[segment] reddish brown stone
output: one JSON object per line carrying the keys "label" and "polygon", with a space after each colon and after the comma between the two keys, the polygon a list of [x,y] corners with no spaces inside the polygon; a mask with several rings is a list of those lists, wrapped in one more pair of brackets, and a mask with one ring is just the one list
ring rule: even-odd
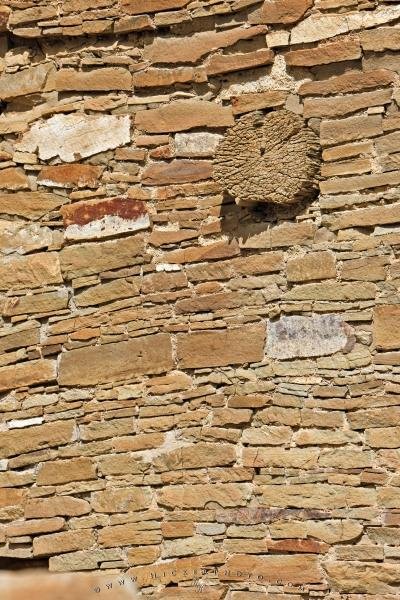
{"label": "reddish brown stone", "polygon": [[366,72],[358,71],[347,72],[342,75],[332,77],[326,80],[308,82],[301,85],[298,93],[301,95],[319,95],[338,94],[361,91],[367,89],[390,85],[394,80],[394,73],[385,69],[379,69]]}
{"label": "reddish brown stone", "polygon": [[77,163],[73,164],[52,166],[46,166],[42,168],[38,178],[38,184],[54,187],[95,187],[98,185],[99,179],[103,171],[103,167]]}
{"label": "reddish brown stone", "polygon": [[144,202],[139,200],[133,200],[126,197],[115,197],[97,200],[84,201],[62,206],[61,213],[63,217],[64,226],[75,225],[84,225],[107,216],[117,216],[122,219],[131,220],[135,220],[147,215],[146,206]]}
{"label": "reddish brown stone", "polygon": [[314,48],[290,51],[284,55],[286,64],[292,66],[311,66],[357,59],[361,57],[361,47],[358,39],[350,38],[340,40],[326,43]]}
{"label": "reddish brown stone", "polygon": [[274,53],[268,49],[262,49],[252,52],[237,54],[229,54],[225,55],[215,54],[206,62],[205,66],[207,75],[213,75],[230,72],[254,68],[263,65],[272,63],[274,59]]}
{"label": "reddish brown stone", "polygon": [[161,11],[174,10],[181,8],[187,5],[190,0],[121,0],[121,7],[124,12],[132,15],[146,13],[152,13]]}
{"label": "reddish brown stone", "polygon": [[329,544],[310,539],[286,539],[284,540],[275,540],[267,542],[268,550],[270,552],[280,552],[278,553],[290,552],[324,554],[328,552],[330,548]]}
{"label": "reddish brown stone", "polygon": [[149,185],[161,185],[190,182],[202,180],[211,177],[213,170],[212,162],[208,161],[175,160],[170,163],[160,162],[153,163],[144,170],[142,179],[142,183]]}
{"label": "reddish brown stone", "polygon": [[296,22],[301,19],[308,9],[313,6],[313,0],[266,0],[261,8],[260,22],[268,24],[274,24],[278,23],[287,24]]}

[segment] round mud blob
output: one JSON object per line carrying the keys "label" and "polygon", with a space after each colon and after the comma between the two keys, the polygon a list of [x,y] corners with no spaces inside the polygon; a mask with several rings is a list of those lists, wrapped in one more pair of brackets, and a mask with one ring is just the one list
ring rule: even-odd
{"label": "round mud blob", "polygon": [[265,115],[259,111],[252,112],[240,117],[228,131],[217,147],[214,163],[214,177],[239,205],[262,203],[271,203],[277,205],[290,205],[313,198],[318,187],[318,177],[321,160],[321,151],[318,137],[306,124],[300,116],[287,110],[277,110]]}

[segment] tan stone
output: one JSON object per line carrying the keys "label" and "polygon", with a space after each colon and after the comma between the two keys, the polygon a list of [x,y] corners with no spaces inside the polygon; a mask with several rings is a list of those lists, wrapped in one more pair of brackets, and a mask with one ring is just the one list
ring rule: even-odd
{"label": "tan stone", "polygon": [[148,13],[171,10],[175,10],[186,6],[189,2],[189,0],[122,0],[121,4],[123,11],[129,14],[135,14]]}
{"label": "tan stone", "polygon": [[152,564],[159,558],[160,554],[160,549],[158,545],[150,545],[141,547],[128,548],[127,553],[127,559],[129,565],[141,565]]}
{"label": "tan stone", "polygon": [[132,434],[134,432],[133,425],[133,420],[131,416],[126,418],[114,419],[108,419],[104,421],[95,421],[86,425],[80,425],[80,436],[82,440],[88,441],[108,438],[112,438],[116,436]]}
{"label": "tan stone", "polygon": [[262,496],[262,501],[266,506],[285,507],[325,509],[332,508],[347,508],[350,506],[369,506],[374,504],[376,500],[376,494],[375,490],[367,488],[354,488],[345,486],[316,483],[317,484],[279,485],[267,485],[261,486]]}
{"label": "tan stone", "polygon": [[380,52],[387,50],[396,50],[400,49],[400,33],[398,28],[390,27],[382,27],[375,29],[370,29],[360,32],[360,40],[363,50],[369,51]]}
{"label": "tan stone", "polygon": [[151,133],[166,133],[186,130],[196,127],[225,127],[233,124],[234,122],[231,108],[222,106],[212,102],[193,100],[177,100],[159,108],[146,110],[137,112],[135,118],[135,126],[139,129]]}
{"label": "tan stone", "polygon": [[234,96],[231,98],[231,102],[233,110],[233,114],[240,114],[256,110],[283,105],[285,103],[287,96],[287,92],[280,90],[267,90],[269,91],[246,93],[239,96]]}
{"label": "tan stone", "polygon": [[366,72],[358,71],[353,71],[347,72],[341,75],[331,77],[325,80],[307,82],[301,85],[298,91],[299,95],[319,95],[340,94],[360,91],[371,88],[376,88],[389,85],[393,82],[394,75],[391,71],[384,69],[379,69]]}
{"label": "tan stone", "polygon": [[261,9],[260,20],[262,23],[273,24],[288,24],[296,22],[300,20],[309,8],[313,7],[313,0],[266,0]]}
{"label": "tan stone", "polygon": [[128,69],[117,67],[106,68],[96,69],[86,72],[68,68],[57,71],[55,78],[55,89],[59,91],[100,91],[123,90],[132,90],[132,77]]}
{"label": "tan stone", "polygon": [[77,187],[95,187],[99,184],[99,179],[104,168],[97,166],[77,163],[77,164],[50,166],[45,166],[42,168],[38,177],[38,183],[45,186],[54,187],[70,188]]}
{"label": "tan stone", "polygon": [[304,118],[319,117],[336,117],[358,111],[359,110],[374,106],[379,106],[387,104],[391,102],[392,94],[392,89],[384,90],[371,91],[358,94],[354,94],[331,98],[306,98],[304,102]]}
{"label": "tan stone", "polygon": [[[85,569],[98,569],[101,563],[111,561],[118,561],[122,559],[122,554],[120,550],[90,549],[91,550],[72,552],[55,556],[49,558],[49,571],[81,571]],[[99,593],[95,586],[95,593],[97,598]],[[69,594],[64,600],[69,600],[70,596]],[[105,582],[103,581],[104,588],[107,589]],[[109,575],[107,575],[107,584],[109,581]],[[132,595],[132,589],[128,594]],[[82,592],[83,597],[86,592]],[[116,594],[120,594],[119,590]]]}
{"label": "tan stone", "polygon": [[194,524],[190,522],[186,521],[164,521],[161,525],[162,534],[164,538],[179,538],[192,536],[194,533]]}
{"label": "tan stone", "polygon": [[135,474],[141,474],[149,469],[149,463],[144,462],[139,460],[130,454],[116,454],[104,458],[99,461],[99,466],[103,475]]}
{"label": "tan stone", "polygon": [[[14,429],[2,432],[0,443],[0,454],[5,457],[12,456],[45,448],[67,444],[74,439],[74,422],[70,421],[62,421],[29,427],[28,429]],[[55,361],[42,361],[52,363]]]}
{"label": "tan stone", "polygon": [[374,428],[369,429],[365,432],[366,442],[370,447],[375,448],[400,448],[400,426],[396,427]]}
{"label": "tan stone", "polygon": [[66,483],[72,481],[77,481],[95,479],[96,477],[96,469],[91,459],[85,457],[68,460],[60,460],[53,462],[50,461],[42,464],[37,473],[36,481],[38,485],[48,485]]}
{"label": "tan stone", "polygon": [[[333,147],[329,148],[323,150],[322,157],[324,161],[336,161],[341,159],[350,157],[360,155],[372,154],[373,148],[371,140],[364,142],[356,142]],[[325,164],[325,169],[328,165]]]}
{"label": "tan stone", "polygon": [[157,491],[157,499],[159,504],[166,507],[187,509],[194,508],[205,508],[208,503],[216,503],[220,506],[227,507],[244,506],[251,494],[251,489],[248,484],[232,483],[222,483],[218,485],[212,484],[186,485],[165,486],[161,489]]}
{"label": "tan stone", "polygon": [[0,289],[6,290],[41,287],[47,285],[62,283],[62,279],[59,261],[58,254],[53,252],[43,252],[21,257],[3,257],[0,261]]}
{"label": "tan stone", "polygon": [[160,455],[153,460],[153,464],[156,472],[160,472],[172,470],[188,469],[226,465],[233,464],[236,460],[236,453],[234,447],[229,444],[216,444],[199,442],[193,446],[185,446]]}
{"label": "tan stone", "polygon": [[292,468],[301,468],[307,469],[316,467],[319,453],[319,450],[313,449],[299,449],[295,448],[288,450],[277,448],[244,448],[242,456],[243,465],[249,467],[269,467]]}
{"label": "tan stone", "polygon": [[65,520],[61,517],[54,517],[52,518],[36,519],[20,521],[21,522],[16,521],[13,523],[6,526],[6,533],[8,537],[12,537],[21,536],[44,533],[59,531],[65,527]]}
{"label": "tan stone", "polygon": [[99,304],[101,304],[122,298],[130,298],[139,294],[139,285],[135,283],[130,283],[123,279],[118,279],[111,282],[91,287],[78,294],[75,294],[75,301],[77,306],[84,307]]}
{"label": "tan stone", "polygon": [[195,33],[189,37],[156,37],[152,43],[145,47],[144,52],[144,58],[153,63],[195,63],[203,56],[214,50],[225,48],[233,45],[239,41],[248,39],[266,32],[266,27],[261,25],[247,28],[239,27],[224,31]]}
{"label": "tan stone", "polygon": [[35,220],[58,208],[65,200],[64,196],[59,196],[55,194],[44,192],[17,192],[13,194],[8,194],[0,193],[0,214],[15,215]]}
{"label": "tan stone", "polygon": [[218,569],[218,576],[221,581],[248,581],[260,583],[264,581],[269,583],[286,582],[293,584],[322,582],[323,576],[316,556],[292,555],[294,556],[250,556],[243,554],[236,554],[228,559],[224,565]]}
{"label": "tan stone", "polygon": [[351,175],[367,173],[371,171],[373,167],[372,162],[370,158],[360,158],[358,159],[338,162],[327,164],[322,165],[321,170],[321,175],[324,177],[331,177],[343,175]]}
{"label": "tan stone", "polygon": [[25,510],[25,518],[36,518],[62,516],[79,516],[90,512],[90,504],[85,500],[69,496],[56,496],[58,497],[32,499],[28,501]]}
{"label": "tan stone", "polygon": [[348,419],[351,429],[361,429],[377,427],[388,427],[397,425],[400,414],[400,407],[396,406],[390,406],[388,407],[378,408],[374,409],[358,410],[348,413]]}
{"label": "tan stone", "polygon": [[33,556],[43,556],[90,548],[94,544],[95,538],[94,540],[93,530],[87,529],[83,529],[78,531],[68,531],[35,537],[33,541]]}
{"label": "tan stone", "polygon": [[110,382],[132,378],[137,375],[148,373],[159,373],[167,371],[173,367],[172,352],[170,336],[166,334],[155,334],[157,335],[138,338],[127,341],[73,350],[68,353],[63,353],[59,367],[59,384],[64,385],[95,385],[101,382]]}
{"label": "tan stone", "polygon": [[368,116],[360,116],[350,117],[340,120],[324,120],[321,124],[320,132],[322,145],[337,144],[353,140],[361,139],[376,136],[382,133],[382,119],[380,115],[370,115]]}
{"label": "tan stone", "polygon": [[163,255],[162,262],[177,264],[189,262],[197,262],[230,257],[240,254],[240,250],[236,241],[236,239],[228,242],[224,241],[220,241],[201,246],[195,246],[177,250],[174,250]]}
{"label": "tan stone", "polygon": [[193,81],[199,82],[204,81],[207,79],[204,69],[200,68],[196,69],[192,67],[180,67],[173,69],[164,69],[152,68],[133,74],[133,84],[135,88],[159,87],[170,86],[179,83],[185,83]]}
{"label": "tan stone", "polygon": [[[159,583],[166,585],[172,582],[186,581],[189,579],[197,579],[202,575],[201,567],[224,564],[226,555],[221,552],[218,553],[212,553],[201,556],[187,558],[183,558],[161,563],[160,565],[151,565],[147,567],[138,567],[130,569],[128,573],[136,577],[139,585],[145,586],[152,585],[155,580]],[[174,591],[179,588],[173,587]],[[193,597],[193,592],[190,596]]]}
{"label": "tan stone", "polygon": [[292,435],[292,428],[285,426],[263,426],[259,427],[253,427],[243,430],[242,439],[243,443],[257,446],[266,445],[279,445],[289,443]]}
{"label": "tan stone", "polygon": [[3,73],[0,77],[0,99],[6,101],[10,100],[17,97],[44,91],[46,80],[55,70],[54,65],[50,62],[48,62],[20,70],[16,73]]}
{"label": "tan stone", "polygon": [[5,168],[1,170],[0,187],[2,189],[13,190],[17,190],[30,189],[30,185],[29,180],[26,174],[23,169],[10,167],[11,168]]}
{"label": "tan stone", "polygon": [[162,185],[189,182],[207,179],[212,176],[213,169],[211,161],[177,160],[170,162],[156,162],[151,164],[144,170],[142,178],[142,183],[146,185]]}
{"label": "tan stone", "polygon": [[28,321],[9,328],[0,329],[0,352],[4,352],[26,346],[35,346],[40,340],[39,331],[40,324],[36,321]]}
{"label": "tan stone", "polygon": [[[40,383],[49,383],[55,380],[57,375],[56,366],[56,360],[39,359],[21,363],[11,366],[0,367],[0,391],[3,391],[17,388],[26,387]],[[7,432],[1,435],[7,435]]]}
{"label": "tan stone", "polygon": [[264,354],[265,332],[265,325],[259,324],[219,331],[196,332],[189,334],[178,334],[177,339],[177,351],[180,368],[200,368],[261,361]]}
{"label": "tan stone", "polygon": [[325,563],[325,568],[330,586],[335,591],[348,593],[375,594],[379,594],[383,598],[380,594],[396,594],[400,581],[400,566],[396,564],[360,562],[334,562]]}
{"label": "tan stone", "polygon": [[399,331],[400,319],[400,305],[382,305],[374,308],[373,329],[373,339],[376,347],[383,350],[400,348],[400,335]]}
{"label": "tan stone", "polygon": [[219,74],[256,68],[266,64],[272,64],[274,59],[274,53],[269,49],[262,49],[251,52],[239,54],[229,54],[225,55],[215,54],[210,57],[204,64],[207,75],[211,76]]}
{"label": "tan stone", "polygon": [[107,489],[103,491],[95,492],[92,496],[91,504],[92,508],[95,512],[114,513],[137,511],[144,509],[149,508],[152,500],[151,490],[149,488],[139,487],[134,488],[130,487],[129,489],[119,488],[121,489]]}
{"label": "tan stone", "polygon": [[288,281],[292,281],[296,282],[335,278],[336,274],[335,257],[333,253],[329,251],[325,251],[323,252],[314,252],[306,254],[303,256],[298,256],[292,259],[289,259],[286,266],[286,270]]}
{"label": "tan stone", "polygon": [[345,280],[383,281],[386,277],[386,267],[388,263],[388,258],[384,256],[368,257],[357,259],[343,261],[341,273],[341,279]]}
{"label": "tan stone", "polygon": [[293,66],[301,66],[308,67],[316,65],[327,64],[343,61],[358,59],[361,57],[361,47],[358,39],[348,38],[340,41],[328,42],[315,48],[296,50],[290,51],[284,54],[286,64]]}
{"label": "tan stone", "polygon": [[40,293],[32,295],[8,297],[5,301],[1,312],[6,316],[11,316],[23,314],[42,313],[46,313],[65,309],[68,305],[68,292],[66,288],[61,288],[55,292]]}
{"label": "tan stone", "polygon": [[342,178],[329,179],[320,183],[321,192],[324,194],[355,191],[377,187],[398,185],[400,182],[400,170],[391,172]]}
{"label": "tan stone", "polygon": [[145,523],[129,523],[122,525],[117,525],[103,528],[99,530],[98,537],[98,542],[101,546],[106,548],[133,545],[160,544],[162,540],[161,532],[158,528],[160,524],[156,523],[155,527],[149,528],[148,523],[144,522]]}
{"label": "tan stone", "polygon": [[60,255],[61,269],[66,279],[71,279],[95,274],[104,271],[129,266],[137,263],[144,250],[144,244],[142,235],[135,235],[129,237],[97,243],[85,243],[78,245],[65,247],[61,250]]}
{"label": "tan stone", "polygon": [[0,488],[0,508],[3,508],[20,504],[25,503],[26,490],[22,489],[4,488]]}
{"label": "tan stone", "polygon": [[177,540],[164,540],[162,556],[166,558],[181,556],[197,555],[206,554],[213,551],[214,547],[213,541],[210,537],[198,535]]}
{"label": "tan stone", "polygon": [[368,282],[363,282],[359,283],[311,283],[298,286],[293,288],[285,294],[285,299],[290,300],[314,300],[353,301],[357,299],[361,300],[374,299],[376,294],[376,288],[375,284]]}
{"label": "tan stone", "polygon": [[28,8],[25,10],[16,10],[10,14],[9,25],[20,25],[25,23],[29,23],[42,20],[51,19],[57,16],[57,8],[50,6],[35,6],[37,7]]}
{"label": "tan stone", "polygon": [[330,225],[331,230],[335,230],[361,226],[367,227],[392,223],[396,223],[400,217],[400,204],[391,204],[368,208],[360,208],[350,211],[345,211],[341,213],[336,213],[335,217]]}
{"label": "tan stone", "polygon": [[314,223],[302,222],[304,223],[285,223],[268,229],[256,234],[247,236],[241,240],[240,247],[245,248],[268,248],[285,247],[295,245],[310,245],[315,237],[316,227]]}

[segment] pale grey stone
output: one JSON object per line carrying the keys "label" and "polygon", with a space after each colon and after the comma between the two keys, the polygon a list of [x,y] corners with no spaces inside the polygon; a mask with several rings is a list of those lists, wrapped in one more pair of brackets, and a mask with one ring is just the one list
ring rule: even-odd
{"label": "pale grey stone", "polygon": [[267,355],[272,358],[282,359],[299,357],[322,356],[332,354],[339,351],[349,352],[355,344],[354,330],[339,315],[327,314],[326,315],[300,316],[285,316],[275,322],[269,322],[267,332]]}

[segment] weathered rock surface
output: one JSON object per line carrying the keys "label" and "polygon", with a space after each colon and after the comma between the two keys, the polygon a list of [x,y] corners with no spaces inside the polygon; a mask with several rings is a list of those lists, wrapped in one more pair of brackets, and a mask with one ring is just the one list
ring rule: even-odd
{"label": "weathered rock surface", "polygon": [[18,144],[18,149],[25,152],[34,152],[37,148],[40,159],[45,160],[59,156],[64,162],[73,162],[92,155],[127,144],[130,140],[130,124],[129,117],[123,117],[103,115],[99,116],[72,114],[68,115],[55,115],[43,123],[35,123]]}
{"label": "weathered rock surface", "polygon": [[296,316],[283,317],[276,321],[269,321],[267,328],[267,355],[272,358],[281,359],[312,356],[322,356],[332,354],[339,351],[347,352],[351,350],[355,343],[354,330],[337,315],[314,315],[310,317]]}

